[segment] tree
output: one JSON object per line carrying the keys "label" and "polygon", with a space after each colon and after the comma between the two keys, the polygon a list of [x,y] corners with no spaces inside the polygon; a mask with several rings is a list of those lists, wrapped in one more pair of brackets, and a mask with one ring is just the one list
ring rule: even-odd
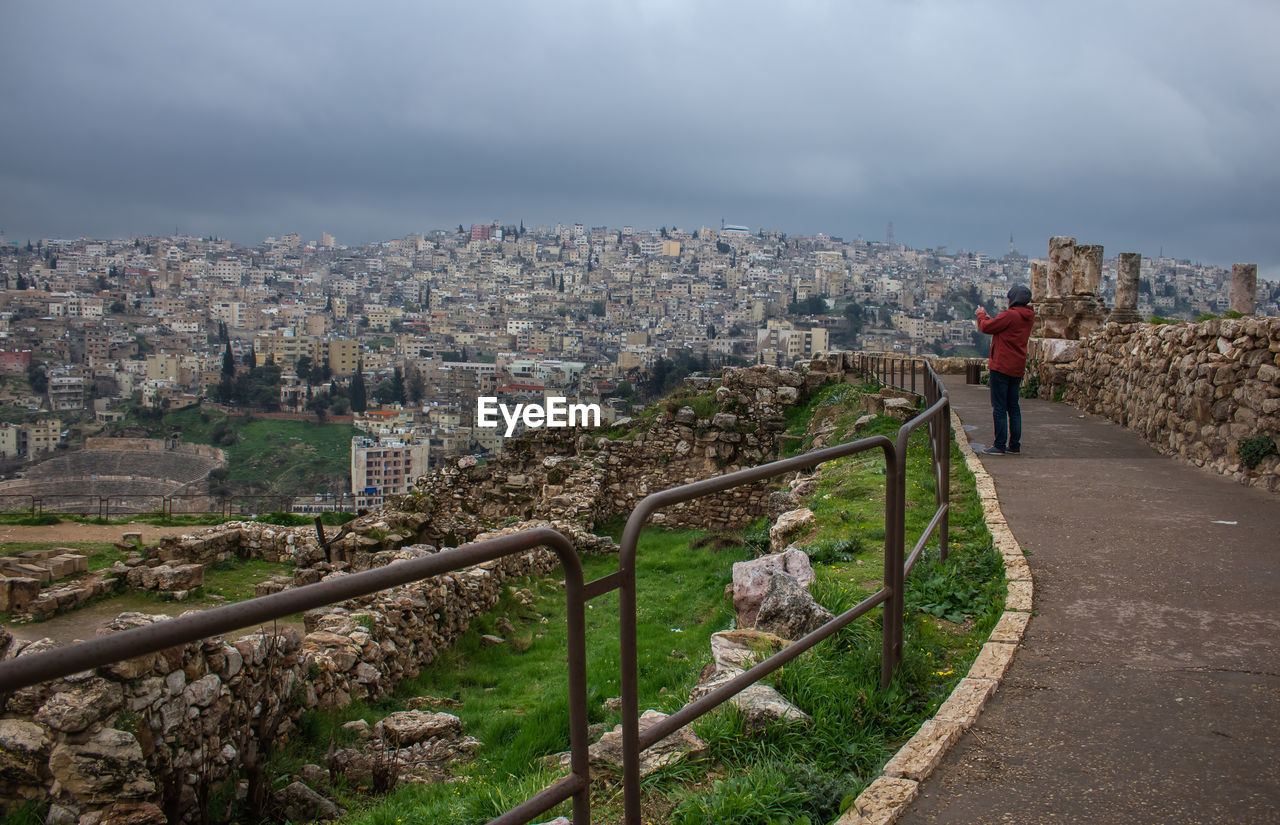
{"label": "tree", "polygon": [[312,361],[309,355],[300,355],[295,364],[295,373],[299,379],[305,382],[309,388],[312,382],[311,379],[313,366]]}
{"label": "tree", "polygon": [[604,316],[606,313],[606,308],[605,301],[601,299],[591,301],[591,313],[596,316]]}
{"label": "tree", "polygon": [[655,363],[650,377],[649,388],[649,395],[652,397],[659,397],[664,393],[668,377],[672,370],[673,364],[665,358],[660,356]]}
{"label": "tree", "polygon": [[225,346],[222,363],[221,372],[222,376],[230,376],[234,377],[236,370],[234,356],[232,352],[230,341],[228,341]]}
{"label": "tree", "polygon": [[861,331],[865,323],[865,314],[862,306],[855,301],[851,301],[844,307],[844,315],[849,324],[850,329],[856,333]]}
{"label": "tree", "polygon": [[27,376],[32,392],[36,394],[42,394],[46,392],[48,385],[48,380],[42,363],[32,361],[27,368]]}
{"label": "tree", "polygon": [[16,289],[21,291],[27,289],[27,284],[26,280],[20,272],[17,277],[16,284]]}
{"label": "tree", "polygon": [[307,408],[316,416],[318,424],[324,424],[325,420],[331,401],[331,397],[327,391],[321,391],[313,394],[307,402]]}
{"label": "tree", "polygon": [[384,379],[376,385],[373,391],[373,399],[380,405],[387,405],[394,402],[394,389],[390,379]]}
{"label": "tree", "polygon": [[421,402],[425,394],[425,381],[421,372],[417,367],[411,366],[409,371],[407,385],[407,393],[409,401],[416,405]]}
{"label": "tree", "polygon": [[795,299],[793,290],[793,300],[788,309],[788,313],[792,315],[803,316],[810,316],[824,314],[826,311],[826,303],[825,299],[817,295],[811,295],[802,301]]}
{"label": "tree", "polygon": [[250,346],[246,352],[243,360],[243,364],[251,369],[256,366],[256,355],[254,347],[251,343]]}
{"label": "tree", "polygon": [[364,413],[367,409],[367,405],[366,388],[362,371],[362,361],[353,376],[350,384],[348,388],[348,398],[352,412],[357,413]]}
{"label": "tree", "polygon": [[392,402],[405,406],[407,400],[406,395],[406,387],[403,373],[400,366],[393,367],[393,374],[391,379],[392,395]]}
{"label": "tree", "polygon": [[717,331],[714,324],[707,324],[706,331],[706,337],[710,340],[714,340],[717,336]]}
{"label": "tree", "polygon": [[108,310],[109,314],[121,314],[126,311],[126,307],[124,303],[118,300],[111,303]]}

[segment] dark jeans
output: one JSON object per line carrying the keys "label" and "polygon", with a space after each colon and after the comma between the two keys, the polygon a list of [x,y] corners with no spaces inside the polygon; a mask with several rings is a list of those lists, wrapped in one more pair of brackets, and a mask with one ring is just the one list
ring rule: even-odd
{"label": "dark jeans", "polygon": [[1019,402],[1019,392],[1022,379],[1013,377],[991,369],[989,384],[994,421],[994,436],[993,447],[999,449],[1020,450],[1021,428],[1021,416]]}

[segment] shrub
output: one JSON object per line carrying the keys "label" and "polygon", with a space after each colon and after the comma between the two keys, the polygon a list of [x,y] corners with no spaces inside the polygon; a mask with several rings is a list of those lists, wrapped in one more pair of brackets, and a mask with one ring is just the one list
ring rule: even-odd
{"label": "shrub", "polygon": [[742,532],[742,541],[745,546],[751,549],[758,555],[768,553],[771,546],[770,531],[770,525],[767,519],[763,519]]}
{"label": "shrub", "polygon": [[1023,398],[1037,398],[1039,393],[1040,381],[1038,373],[1029,371],[1027,377],[1020,390],[1019,395]]}
{"label": "shrub", "polygon": [[1251,470],[1256,469],[1267,456],[1279,453],[1275,441],[1271,436],[1261,435],[1246,439],[1240,439],[1237,444],[1240,461],[1245,467]]}
{"label": "shrub", "polygon": [[736,825],[770,825],[785,822],[796,824],[813,822],[808,817],[794,818],[794,810],[808,800],[809,794],[792,785],[792,779],[781,766],[771,765],[766,769],[715,781],[710,789],[702,789],[684,796],[670,819],[676,825],[699,825],[710,822],[736,823]]}
{"label": "shrub", "polygon": [[804,548],[808,554],[811,562],[828,564],[851,561],[859,554],[865,551],[865,544],[861,536],[855,535],[841,539],[824,541],[812,547]]}

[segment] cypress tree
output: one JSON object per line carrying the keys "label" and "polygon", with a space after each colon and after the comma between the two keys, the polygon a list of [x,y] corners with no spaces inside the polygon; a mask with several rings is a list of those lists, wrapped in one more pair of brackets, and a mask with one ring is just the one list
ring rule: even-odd
{"label": "cypress tree", "polygon": [[366,389],[362,371],[362,362],[360,362],[357,369],[352,378],[348,391],[348,397],[351,409],[353,413],[364,413],[367,409],[367,402]]}

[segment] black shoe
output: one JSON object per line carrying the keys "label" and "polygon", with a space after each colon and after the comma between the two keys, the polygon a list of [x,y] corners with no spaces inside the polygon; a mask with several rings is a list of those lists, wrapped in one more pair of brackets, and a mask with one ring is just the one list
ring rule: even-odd
{"label": "black shoe", "polygon": [[1006,450],[1006,454],[1013,455],[1020,455],[1021,451],[1020,448],[1010,448]]}
{"label": "black shoe", "polygon": [[991,455],[1002,455],[1006,454],[1006,449],[990,446],[982,450],[982,454]]}

